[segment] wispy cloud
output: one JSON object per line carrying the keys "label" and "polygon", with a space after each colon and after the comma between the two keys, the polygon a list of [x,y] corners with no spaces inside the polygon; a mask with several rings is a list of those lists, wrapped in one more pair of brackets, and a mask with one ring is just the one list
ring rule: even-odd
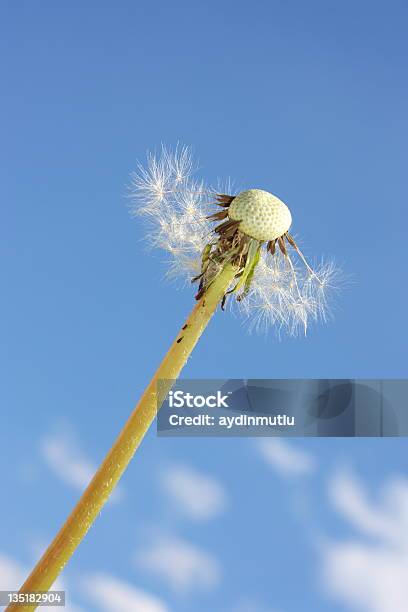
{"label": "wispy cloud", "polygon": [[[40,448],[41,454],[48,467],[61,481],[82,492],[89,483],[96,470],[96,466],[91,461],[80,447],[75,435],[70,427],[65,427],[56,433],[44,436],[40,444]],[[123,493],[122,489],[117,487],[111,497],[111,501],[119,501]]]}
{"label": "wispy cloud", "polygon": [[19,589],[26,576],[22,567],[22,566],[11,558],[4,554],[0,553],[0,590],[15,590]]}
{"label": "wispy cloud", "polygon": [[48,466],[58,478],[75,488],[82,490],[87,486],[95,471],[95,469],[91,462],[87,459],[79,448],[78,444],[71,437],[60,434],[46,436],[41,443],[41,453]]}
{"label": "wispy cloud", "polygon": [[220,583],[221,571],[218,561],[211,555],[197,546],[173,536],[162,536],[156,538],[151,545],[138,551],[135,557],[136,566],[150,572],[165,582],[176,592],[183,593],[198,589],[205,590],[212,590]]}
{"label": "wispy cloud", "polygon": [[82,581],[82,590],[87,597],[91,601],[103,612],[168,612],[168,608],[164,601],[157,597],[135,587],[131,584],[105,573],[95,573],[91,574],[87,574]]}
{"label": "wispy cloud", "polygon": [[284,476],[291,477],[306,475],[311,474],[315,468],[315,462],[313,456],[309,453],[301,449],[296,447],[295,443],[284,440],[280,438],[261,438],[256,441],[258,450],[261,456],[269,466],[279,473]]}
{"label": "wispy cloud", "polygon": [[161,474],[160,481],[163,489],[172,501],[179,512],[195,520],[208,520],[213,518],[225,510],[227,503],[227,496],[224,488],[219,481],[212,477],[197,471],[189,466],[181,465],[173,465],[165,469]]}
{"label": "wispy cloud", "polygon": [[352,473],[342,473],[335,476],[330,484],[329,495],[334,508],[346,519],[356,533],[342,541],[328,541],[322,548],[322,569],[325,585],[329,593],[351,609],[366,612],[407,612],[408,592],[408,480],[400,478],[388,481],[380,490],[376,501],[372,501],[363,486]]}
{"label": "wispy cloud", "polygon": [[379,491],[377,504],[370,500],[364,487],[357,477],[350,472],[339,472],[333,478],[329,487],[329,497],[336,510],[344,516],[354,528],[367,535],[377,537],[385,541],[393,541],[398,545],[408,547],[408,480],[401,478],[389,480]]}

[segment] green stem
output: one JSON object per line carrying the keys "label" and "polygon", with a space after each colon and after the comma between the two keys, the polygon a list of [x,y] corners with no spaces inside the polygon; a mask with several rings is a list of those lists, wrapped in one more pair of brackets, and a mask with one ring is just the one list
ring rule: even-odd
{"label": "green stem", "polygon": [[[20,592],[48,591],[84,537],[98,515],[125,470],[172,386],[172,382],[177,378],[201,335],[234,277],[237,272],[236,268],[228,264],[215,279],[203,297],[197,303],[189,317],[179,332],[136,407],[98,470],[70,515],[21,588]],[[19,605],[12,604],[7,607],[6,612],[21,612],[35,609],[37,605]],[[157,385],[159,380],[169,382]]]}

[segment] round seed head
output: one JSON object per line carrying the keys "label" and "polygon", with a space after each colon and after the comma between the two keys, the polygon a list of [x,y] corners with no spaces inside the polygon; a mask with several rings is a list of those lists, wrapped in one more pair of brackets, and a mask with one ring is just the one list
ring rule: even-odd
{"label": "round seed head", "polygon": [[272,194],[266,191],[258,189],[251,189],[242,192],[237,196],[233,200],[229,207],[228,212],[230,219],[242,221],[239,227],[240,231],[260,241],[267,241],[274,240],[282,236],[289,230],[292,220],[291,214],[289,208],[278,198]]}

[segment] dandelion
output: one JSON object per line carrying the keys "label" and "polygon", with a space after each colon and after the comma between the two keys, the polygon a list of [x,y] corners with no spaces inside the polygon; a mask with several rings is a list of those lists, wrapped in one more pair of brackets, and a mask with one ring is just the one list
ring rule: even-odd
{"label": "dandelion", "polygon": [[[146,167],[140,166],[133,176],[130,190],[131,214],[149,217],[150,225],[149,239],[152,245],[164,249],[170,256],[168,276],[173,277],[180,276],[199,284],[196,299],[201,299],[228,263],[235,268],[234,277],[224,293],[221,304],[224,309],[228,296],[235,293],[241,310],[250,329],[255,329],[263,333],[272,328],[278,333],[286,332],[290,335],[306,332],[311,321],[325,321],[329,318],[328,293],[337,287],[338,271],[332,261],[323,262],[314,269],[309,264],[289,231],[292,223],[292,215],[286,204],[269,192],[259,189],[251,189],[232,195],[215,190],[193,179],[194,165],[190,150],[185,147],[172,152],[163,147],[160,157],[149,155]],[[214,222],[222,222],[214,227]]]}
{"label": "dandelion", "polygon": [[[306,332],[310,322],[326,321],[330,315],[328,296],[331,289],[335,289],[338,272],[333,262],[323,262],[314,268],[309,264],[290,231],[293,217],[287,205],[274,195],[261,189],[249,189],[236,194],[211,188],[193,177],[195,169],[190,150],[184,147],[171,151],[163,147],[160,156],[148,154],[147,166],[140,165],[131,177],[130,196],[131,215],[146,217],[149,226],[148,239],[151,246],[163,249],[169,256],[169,276],[187,279],[197,284],[196,305],[178,332],[173,343],[117,439],[71,514],[22,587],[21,592],[44,591],[49,589],[97,517],[130,461],[169,391],[218,305],[224,310],[228,300],[234,299],[250,328],[264,333],[269,328],[292,335]],[[17,610],[35,609],[24,605]],[[11,605],[6,610],[18,609]]]}

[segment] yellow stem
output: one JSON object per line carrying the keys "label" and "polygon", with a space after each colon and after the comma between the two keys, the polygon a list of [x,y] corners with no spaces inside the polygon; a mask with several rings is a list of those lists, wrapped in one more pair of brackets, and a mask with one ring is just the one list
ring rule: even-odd
{"label": "yellow stem", "polygon": [[[136,407],[101,465],[68,518],[21,588],[20,593],[48,591],[88,531],[121,477],[162,404],[174,380],[178,378],[179,374],[237,271],[232,265],[226,265],[197,304],[178,334]],[[35,610],[36,605],[12,604],[7,607],[6,612]],[[159,380],[168,381],[164,384],[157,385]]]}

